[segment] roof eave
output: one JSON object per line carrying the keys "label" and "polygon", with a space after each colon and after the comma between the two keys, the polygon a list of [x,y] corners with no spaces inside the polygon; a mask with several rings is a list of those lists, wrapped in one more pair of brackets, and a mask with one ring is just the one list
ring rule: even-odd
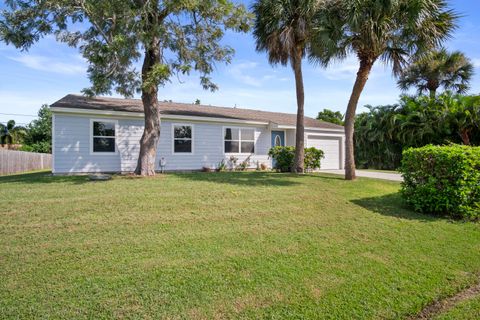
{"label": "roof eave", "polygon": [[[268,126],[272,129],[296,129],[296,126],[292,125],[284,125],[271,122],[257,121],[253,120],[217,117],[197,116],[166,114],[161,114],[162,119],[171,120],[196,121],[222,123],[232,123],[250,125],[255,125]],[[140,118],[144,118],[144,112],[106,110],[79,108],[59,107],[52,105],[50,108],[53,113],[62,114],[91,115],[109,117]],[[314,127],[305,127],[306,130],[323,131],[332,131],[344,133],[344,128]]]}
{"label": "roof eave", "polygon": [[[102,116],[115,117],[140,118],[144,118],[144,113],[138,112],[130,112],[110,110],[84,109],[80,108],[51,107],[51,112],[58,114],[65,114],[88,115]],[[253,125],[261,125],[266,126],[270,123],[266,122],[241,119],[228,118],[210,117],[194,116],[182,115],[164,114],[160,116],[162,119],[171,120],[201,121],[206,122],[234,123],[248,124]]]}

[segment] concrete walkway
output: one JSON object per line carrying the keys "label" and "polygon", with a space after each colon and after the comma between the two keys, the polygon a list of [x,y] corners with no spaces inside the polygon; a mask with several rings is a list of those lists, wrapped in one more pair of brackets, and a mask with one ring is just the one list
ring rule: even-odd
{"label": "concrete walkway", "polygon": [[[395,181],[403,181],[401,174],[397,173],[391,173],[375,171],[358,170],[357,168],[356,173],[357,177],[365,177],[379,179]],[[320,172],[325,173],[329,173],[333,174],[344,175],[344,170],[320,170]]]}

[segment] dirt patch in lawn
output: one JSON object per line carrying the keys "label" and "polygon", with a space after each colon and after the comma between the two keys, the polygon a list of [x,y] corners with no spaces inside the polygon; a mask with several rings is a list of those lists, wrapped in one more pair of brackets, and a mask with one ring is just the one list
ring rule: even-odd
{"label": "dirt patch in lawn", "polygon": [[440,300],[434,302],[426,307],[417,315],[410,318],[411,320],[432,319],[437,316],[449,310],[455,306],[459,303],[476,297],[480,295],[480,276],[474,285],[459,292],[453,296]]}

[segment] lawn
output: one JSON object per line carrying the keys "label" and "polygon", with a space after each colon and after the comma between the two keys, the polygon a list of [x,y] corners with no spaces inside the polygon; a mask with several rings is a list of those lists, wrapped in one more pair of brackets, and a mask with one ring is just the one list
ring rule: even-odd
{"label": "lawn", "polygon": [[477,298],[470,299],[462,302],[450,310],[439,316],[434,319],[436,320],[449,320],[453,319],[470,320],[476,320],[480,319],[480,297],[475,297]]}
{"label": "lawn", "polygon": [[[417,214],[405,208],[398,194],[399,183],[369,179],[347,182],[334,175],[294,175],[252,172],[248,173],[209,173],[171,174],[149,178],[116,177],[107,182],[91,182],[85,177],[53,177],[44,173],[38,173],[0,177],[0,318],[252,318],[321,318],[340,319],[402,318],[415,314],[432,301],[451,295],[474,282],[480,270],[480,225]],[[461,306],[451,313],[463,314]]]}

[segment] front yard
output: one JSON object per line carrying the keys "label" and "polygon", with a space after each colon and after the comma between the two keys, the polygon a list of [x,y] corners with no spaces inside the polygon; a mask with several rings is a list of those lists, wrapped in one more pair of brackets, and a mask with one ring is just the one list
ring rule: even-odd
{"label": "front yard", "polygon": [[[348,183],[338,176],[322,175],[298,176],[253,172],[249,173],[212,173],[172,174],[145,179],[120,177],[104,182],[91,182],[85,177],[53,177],[43,173],[0,177],[0,318],[275,318],[402,318],[416,314],[434,300],[448,296],[475,282],[480,271],[480,225],[420,215],[405,209],[397,193],[399,183],[366,179]],[[478,307],[478,299],[464,304],[444,315],[444,319],[455,317]]]}

